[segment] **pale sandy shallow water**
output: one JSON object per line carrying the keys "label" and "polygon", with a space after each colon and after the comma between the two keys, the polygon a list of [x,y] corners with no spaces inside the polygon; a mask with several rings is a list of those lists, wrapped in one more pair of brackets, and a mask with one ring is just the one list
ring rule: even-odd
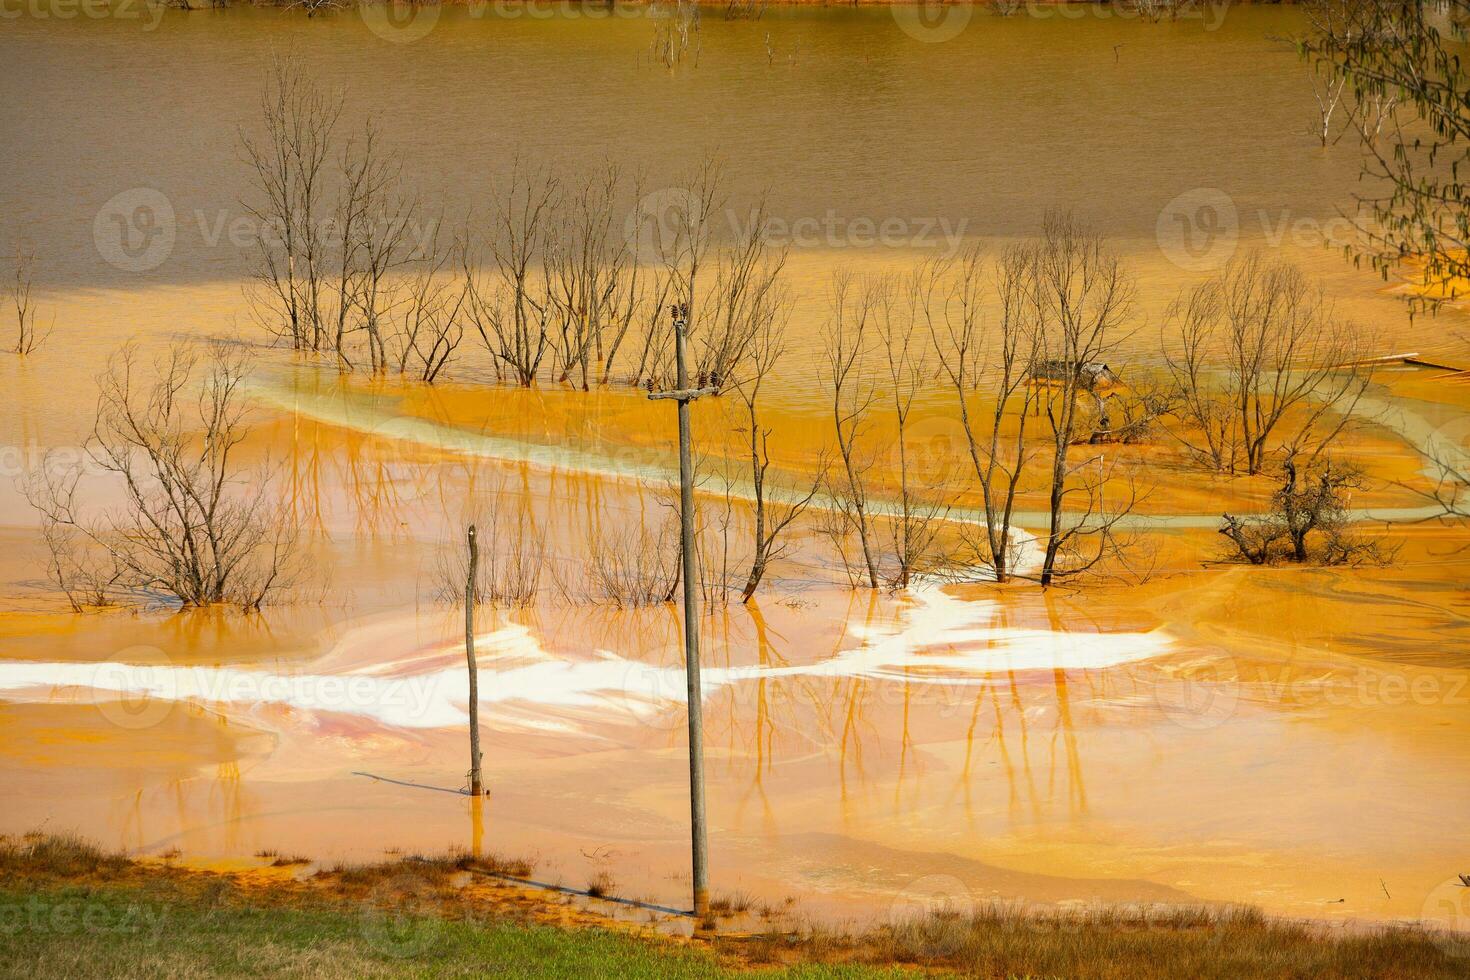
{"label": "pale sandy shallow water", "polygon": [[[654,119],[672,144],[723,148],[739,196],[770,186],[778,215],[952,219],[995,246],[1032,229],[1046,206],[1074,206],[1112,233],[1141,278],[1139,352],[1153,347],[1160,311],[1191,276],[1158,219],[1181,193],[1221,187],[1236,206],[1241,247],[1274,242],[1280,228],[1308,222],[1282,249],[1321,276],[1341,308],[1375,327],[1386,350],[1451,350],[1464,313],[1411,322],[1388,290],[1311,239],[1351,194],[1355,167],[1345,151],[1320,152],[1303,132],[1311,100],[1295,62],[1264,39],[1293,25],[1291,10],[1234,10],[1215,32],[1196,25],[982,18],[951,43],[925,44],[903,34],[887,11],[774,11],[758,25],[708,22],[699,70],[668,75],[645,64],[649,24],[476,19],[453,9],[422,43],[389,45],[351,17],[307,24],[248,9],[165,17],[154,32],[118,21],[8,21],[0,46],[0,164],[27,177],[0,189],[0,235],[27,234],[48,262],[37,274],[66,342],[22,363],[0,362],[7,462],[80,441],[104,357],[128,336],[155,347],[178,335],[250,335],[240,296],[245,251],[205,241],[219,215],[236,216],[242,187],[231,143],[272,47],[297,44],[350,85],[350,113],[381,107],[389,136],[412,148],[418,178],[451,208],[484,204],[484,182],[520,150],[571,168],[609,154],[667,183],[684,167],[647,138]],[[805,546],[756,605],[715,613],[706,627],[712,838],[717,890],[797,897],[814,915],[869,918],[937,889],[961,901],[1248,901],[1291,915],[1393,919],[1440,914],[1445,882],[1461,869],[1470,802],[1464,530],[1412,527],[1398,568],[1349,572],[1215,568],[1205,508],[1155,523],[1166,576],[1140,586],[1049,594],[962,584],[905,598],[848,594]],[[678,905],[685,890],[683,718],[677,618],[667,609],[626,612],[552,605],[492,620],[483,635],[490,801],[466,801],[457,615],[429,598],[435,566],[463,518],[487,498],[530,500],[530,515],[563,545],[584,525],[647,512],[649,491],[627,479],[663,473],[667,453],[637,438],[651,418],[609,395],[588,429],[561,408],[460,394],[486,421],[426,420],[411,398],[340,389],[263,353],[262,446],[289,458],[298,502],[311,518],[327,601],[282,607],[262,619],[151,610],[71,617],[42,589],[33,519],[9,481],[0,490],[0,777],[7,787],[0,832],[64,826],[146,854],[178,846],[191,861],[247,861],[261,848],[333,858],[472,845],[542,858],[542,875],[576,886],[605,864],[627,893]],[[834,264],[897,269],[926,251],[822,246],[794,251],[793,347],[772,401],[781,423],[812,428],[822,416],[810,384],[823,289]],[[111,195],[141,185],[163,191],[180,217],[174,249],[156,270],[126,274],[100,257],[93,221]],[[1406,480],[1423,464],[1401,438],[1465,440],[1466,393],[1435,396],[1388,378],[1400,416],[1370,449]],[[1419,503],[1385,489],[1370,511],[1411,517]],[[599,82],[599,98],[557,81],[559,68]],[[761,31],[796,61],[767,64]],[[1259,497],[1227,485],[1214,492],[1235,507]]]}

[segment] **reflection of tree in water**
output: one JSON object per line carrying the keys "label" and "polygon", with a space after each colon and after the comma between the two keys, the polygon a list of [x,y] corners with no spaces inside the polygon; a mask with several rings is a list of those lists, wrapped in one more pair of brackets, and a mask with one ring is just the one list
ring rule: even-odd
{"label": "reflection of tree in water", "polygon": [[[547,536],[549,559],[566,577],[584,561],[587,542],[606,529],[646,523],[662,515],[667,503],[657,489],[576,472],[462,456],[403,460],[397,447],[377,438],[339,440],[296,418],[291,449],[292,506],[318,530],[324,529],[323,480],[343,486],[364,533],[395,532],[418,507],[427,521],[440,520],[492,499],[514,513],[513,522]],[[766,672],[791,666],[786,639],[767,619],[758,602],[744,608],[715,605],[706,618],[706,655],[709,666],[730,668],[751,662],[735,651],[752,651],[758,672],[753,679],[719,687],[705,704],[711,743],[725,742],[731,775],[748,772],[747,800],[756,796],[766,808],[766,779],[782,756],[820,746],[834,748],[841,802],[846,811],[854,788],[870,783],[874,741],[884,738],[872,714],[874,696],[886,690],[900,694],[893,806],[902,805],[904,786],[920,791],[922,732],[948,717],[932,711],[932,693],[957,702],[969,696],[965,687],[932,686],[908,669],[896,683],[861,677],[771,676]],[[1005,776],[1011,813],[1027,808],[1036,820],[1064,783],[1069,810],[1085,812],[1087,796],[1071,703],[1077,679],[1057,668],[1044,686],[1038,673],[994,675],[976,688],[963,718],[965,747],[955,786],[969,810],[980,760],[993,748]],[[621,651],[648,649],[649,637],[677,627],[677,611],[662,607],[628,613],[599,612],[595,628],[603,643]],[[840,656],[852,627],[875,628],[883,614],[883,597],[867,590],[853,593],[828,657]],[[414,410],[443,425],[458,425],[455,413],[432,400]],[[561,635],[588,635],[589,623],[573,624],[594,610],[566,611]],[[1041,706],[1056,716],[1048,737],[1036,740],[1034,712]],[[654,666],[673,667],[683,664],[675,644],[662,644]],[[502,433],[524,415],[489,419],[480,427]],[[1010,629],[1015,607],[1002,603],[996,626]],[[1061,630],[1061,616],[1050,596],[1045,601],[1053,630]],[[722,547],[730,529],[720,523],[714,547]],[[680,741],[678,725],[668,727],[669,745]],[[715,486],[710,505],[728,507]],[[669,618],[664,627],[652,628],[653,617]],[[543,418],[541,428],[568,427]],[[1038,786],[1038,764],[1045,767],[1044,781]],[[537,424],[525,418],[518,427],[525,430]]]}

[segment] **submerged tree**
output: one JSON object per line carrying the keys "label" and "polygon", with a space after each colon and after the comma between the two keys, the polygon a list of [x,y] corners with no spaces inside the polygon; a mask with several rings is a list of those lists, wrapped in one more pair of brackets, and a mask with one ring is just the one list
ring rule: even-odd
{"label": "submerged tree", "polygon": [[645,272],[639,266],[621,227],[615,227],[614,219],[621,182],[619,170],[610,164],[565,195],[557,212],[558,233],[547,239],[546,260],[555,323],[552,331],[557,380],[576,383],[584,390],[609,381],[615,359],[637,316]]}
{"label": "submerged tree", "polygon": [[[1110,473],[1101,454],[1073,465],[1070,450],[1083,431],[1085,404],[1100,378],[1105,358],[1117,348],[1134,299],[1135,283],[1102,237],[1069,215],[1047,215],[1027,273],[1030,283],[1026,288],[1035,310],[1037,362],[1031,365],[1031,383],[1038,386],[1038,407],[1049,425],[1051,458],[1048,492],[1049,519],[1040,579],[1042,585],[1091,569],[1118,548],[1115,528],[1137,500],[1130,486],[1125,497],[1105,507],[1103,492]],[[1092,473],[1094,460],[1098,463],[1096,477]]]}
{"label": "submerged tree", "polygon": [[1177,330],[1182,345],[1178,354],[1166,354],[1167,366],[1178,390],[1176,412],[1189,430],[1176,434],[1186,448],[1220,472],[1260,474],[1276,440],[1313,458],[1341,433],[1371,377],[1362,359],[1361,337],[1355,325],[1337,318],[1322,294],[1294,264],[1270,260],[1258,251],[1233,258],[1221,273],[1184,294],[1170,309],[1166,329]]}
{"label": "submerged tree", "polygon": [[225,602],[254,610],[291,582],[296,529],[273,505],[262,474],[244,469],[238,450],[248,433],[241,387],[247,373],[241,355],[218,345],[205,351],[189,346],[174,347],[152,365],[154,380],[146,380],[135,348],[129,345],[114,355],[99,382],[100,392],[93,430],[86,449],[89,468],[116,480],[124,497],[121,508],[87,514],[79,493],[81,470],[59,471],[47,461],[28,486],[29,499],[42,515],[53,575],[76,607],[79,595],[110,597],[114,592],[161,593],[191,607]]}
{"label": "submerged tree", "polygon": [[886,387],[896,426],[897,512],[889,522],[894,562],[891,586],[906,589],[915,575],[928,570],[939,560],[934,551],[940,523],[947,510],[940,486],[920,487],[910,444],[910,422],[916,397],[929,379],[930,363],[919,333],[920,310],[927,297],[927,274],[922,268],[901,282],[892,283],[880,290],[877,325],[886,373]]}
{"label": "submerged tree", "polygon": [[15,311],[16,329],[10,351],[22,355],[32,353],[49,336],[50,328],[40,331],[37,321],[37,311],[32,294],[35,253],[18,244],[14,259],[14,275],[3,291],[8,295],[8,305]]}
{"label": "submerged tree", "polygon": [[471,268],[470,252],[465,254],[465,277],[469,284],[467,310],[489,352],[516,383],[526,388],[535,383],[553,341],[549,325],[554,314],[545,249],[553,233],[561,182],[547,172],[527,172],[517,163],[501,193],[488,247],[498,279],[487,282]]}
{"label": "submerged tree", "polygon": [[831,309],[824,337],[824,380],[832,409],[833,423],[841,469],[828,483],[838,519],[830,529],[843,555],[841,540],[856,533],[861,551],[864,574],[869,587],[875,589],[879,586],[878,555],[870,511],[866,472],[872,460],[864,445],[869,413],[877,396],[867,363],[871,341],[870,334],[882,297],[882,282],[856,281],[850,272],[841,269],[833,279]]}
{"label": "submerged tree", "polygon": [[259,263],[254,274],[260,289],[260,316],[270,330],[281,333],[295,350],[320,351],[329,340],[329,311],[325,304],[331,265],[324,233],[324,219],[333,211],[328,200],[327,178],[334,134],[343,110],[343,93],[324,91],[295,56],[275,59],[261,98],[262,136],[240,135],[240,144],[251,171],[257,199],[245,207],[259,225]]}
{"label": "submerged tree", "polygon": [[[1019,555],[1012,520],[1024,468],[1038,450],[1027,443],[1031,409],[1039,388],[1030,383],[1029,371],[1039,358],[1033,289],[1035,245],[1021,244],[1008,248],[989,272],[979,246],[968,248],[956,261],[935,266],[928,277],[924,313],[944,377],[954,390],[969,459],[982,497],[985,525],[980,560],[1002,584],[1010,579]],[[985,358],[982,312],[991,293],[998,308],[998,345],[992,359]],[[971,407],[984,396],[993,400],[988,410]]]}
{"label": "submerged tree", "polygon": [[784,350],[784,331],[781,323],[773,318],[763,325],[754,341],[747,362],[747,369],[736,389],[745,408],[753,497],[753,542],[751,566],[741,593],[743,602],[750,602],[771,563],[781,557],[786,551],[785,535],[810,504],[825,479],[825,465],[819,463],[816,476],[807,491],[784,501],[773,501],[768,479],[771,462],[769,450],[770,430],[762,425],[759,413],[759,398],[762,386]]}

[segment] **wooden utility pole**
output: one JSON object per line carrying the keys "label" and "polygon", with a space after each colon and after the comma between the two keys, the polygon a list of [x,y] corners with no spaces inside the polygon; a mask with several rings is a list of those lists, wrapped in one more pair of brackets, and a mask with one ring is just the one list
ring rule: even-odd
{"label": "wooden utility pole", "polygon": [[469,684],[468,701],[471,764],[470,773],[470,795],[477,798],[483,795],[478,717],[478,691],[474,628],[478,550],[475,525],[471,524],[467,530],[468,553],[468,568],[465,589],[465,643]]}
{"label": "wooden utility pole", "polygon": [[681,543],[688,719],[693,886],[693,913],[702,922],[709,917],[709,901],[702,734],[702,695],[698,641],[697,593],[699,580],[694,538],[693,479],[689,410],[689,403],[703,395],[716,393],[714,388],[689,389],[686,359],[687,306],[682,304],[671,307],[675,336],[677,375],[677,390],[650,394],[649,399],[673,399],[677,401],[681,499]]}

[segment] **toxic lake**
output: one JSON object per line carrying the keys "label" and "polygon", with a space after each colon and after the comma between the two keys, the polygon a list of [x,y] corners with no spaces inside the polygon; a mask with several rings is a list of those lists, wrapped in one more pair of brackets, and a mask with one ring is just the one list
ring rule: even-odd
{"label": "toxic lake", "polygon": [[[291,58],[342,100],[328,171],[370,120],[403,198],[419,202],[403,240],[450,255],[421,288],[498,268],[493,247],[455,252],[448,242],[492,237],[511,175],[555,174],[569,201],[617,168],[604,225],[633,268],[657,269],[643,219],[697,207],[711,226],[704,287],[719,297],[735,274],[715,256],[755,233],[780,254],[781,357],[761,380],[762,422],[716,370],[689,380],[698,479],[704,744],[711,875],[716,892],[797,904],[819,921],[873,923],[910,904],[1246,903],[1283,916],[1357,923],[1421,920],[1470,929],[1457,881],[1470,828],[1470,533],[1435,504],[1439,462],[1470,452],[1470,317],[1458,304],[1410,317],[1411,274],[1349,263],[1363,160],[1352,137],[1323,145],[1310,73],[1289,42],[1307,26],[1297,7],[1202,5],[1158,24],[1110,4],[1027,8],[775,5],[744,19],[704,6],[690,47],[671,57],[681,13],[666,6],[480,5],[325,11],[28,5],[0,27],[0,245],[34,251],[34,302],[51,333],[32,354],[0,357],[0,834],[63,828],[144,857],[173,852],[202,867],[253,867],[267,851],[333,862],[458,847],[537,857],[537,878],[580,889],[601,873],[627,898],[684,909],[690,888],[686,678],[678,592],[636,602],[627,591],[676,548],[679,466],[674,405],[648,398],[668,375],[624,377],[640,342],[629,338],[607,385],[551,376],[555,345],[536,384],[517,386],[466,318],[461,348],[429,382],[397,366],[423,354],[390,346],[387,371],[291,348],[263,311],[262,239],[272,237],[249,147],[268,145],[262,110],[273,65]],[[873,323],[890,323],[915,270],[1005,254],[1061,211],[1088,223],[1127,272],[1132,292],[1106,361],[1137,392],[1187,351],[1176,299],[1251,253],[1294,264],[1374,360],[1333,447],[1360,472],[1337,517],[1355,533],[1389,544],[1391,562],[1250,564],[1226,553],[1220,517],[1271,508],[1276,475],[1214,473],[1164,433],[1135,445],[1077,438],[1070,461],[1130,557],[1042,590],[1050,466],[1032,460],[1014,501],[1016,583],[934,562],[892,587],[867,588],[848,524],[830,383],[834,276],[890,285]],[[214,339],[249,358],[232,494],[278,501],[293,530],[290,595],[256,609],[188,604],[150,584],[103,608],[73,609],[55,583],[34,474],[71,460],[92,513],[116,523],[132,499],[117,472],[89,461],[102,376],[129,342],[143,378],[179,342]],[[905,554],[911,486],[928,493],[924,547],[981,548],[986,509],[945,362],[919,358],[900,439],[887,360],[878,357],[859,465],[880,549]],[[481,608],[474,629],[486,798],[465,796],[468,712],[461,551],[471,521],[498,576],[537,555],[533,596]],[[741,601],[757,497],[803,508],[750,602]],[[977,332],[986,359],[1001,349],[1000,313],[987,292]],[[342,235],[339,212],[322,207],[324,249]],[[718,167],[719,193],[702,198],[701,167]],[[981,419],[995,402],[987,388],[968,403]],[[759,430],[770,471],[750,469]],[[915,345],[939,337],[910,318]],[[512,316],[500,298],[481,323]]]}

